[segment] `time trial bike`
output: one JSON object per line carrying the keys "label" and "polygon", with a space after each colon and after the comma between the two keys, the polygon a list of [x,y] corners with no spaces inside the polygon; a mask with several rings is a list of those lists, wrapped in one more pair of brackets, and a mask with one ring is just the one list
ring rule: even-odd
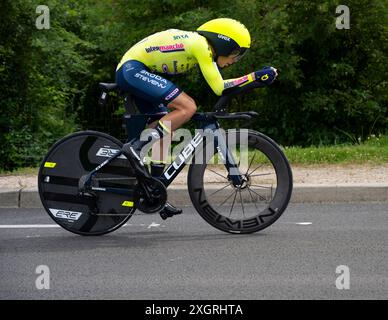
{"label": "time trial bike", "polygon": [[71,232],[81,235],[102,235],[113,231],[124,225],[137,209],[145,213],[155,213],[163,208],[167,200],[167,189],[186,165],[190,163],[187,176],[187,186],[192,204],[201,217],[216,229],[231,233],[252,233],[266,228],[275,222],[286,209],[291,196],[293,185],[292,172],[288,161],[282,150],[272,139],[257,131],[249,129],[239,129],[222,130],[219,120],[242,120],[246,122],[259,115],[254,111],[228,113],[227,108],[230,100],[237,95],[244,94],[264,85],[254,82],[222,95],[216,103],[212,112],[198,112],[190,120],[195,121],[198,129],[193,137],[183,144],[181,150],[160,176],[153,176],[128,155],[127,148],[134,139],[139,139],[142,131],[151,120],[157,119],[159,115],[138,113],[131,93],[120,93],[116,83],[100,83],[101,93],[100,104],[104,104],[111,91],[115,91],[124,97],[126,111],[124,117],[128,138],[124,143],[112,136],[105,133],[94,131],[80,131],[66,136],[53,145],[41,163],[38,176],[38,185],[41,201],[48,214],[58,225]]}

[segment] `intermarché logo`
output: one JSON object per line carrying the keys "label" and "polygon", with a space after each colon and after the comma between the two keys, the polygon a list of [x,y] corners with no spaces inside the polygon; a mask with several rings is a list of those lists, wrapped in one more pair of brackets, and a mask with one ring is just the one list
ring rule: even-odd
{"label": "intermarch\u00e9 logo", "polygon": [[175,43],[177,44],[170,45],[152,46],[145,48],[146,53],[150,53],[154,51],[159,51],[163,53],[169,52],[184,51],[184,44],[182,43]]}

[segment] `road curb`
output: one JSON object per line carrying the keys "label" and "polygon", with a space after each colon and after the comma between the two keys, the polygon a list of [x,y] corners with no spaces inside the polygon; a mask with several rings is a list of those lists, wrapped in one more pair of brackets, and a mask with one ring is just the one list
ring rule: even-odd
{"label": "road curb", "polygon": [[[388,184],[369,184],[315,185],[310,185],[304,184],[298,185],[294,185],[293,193],[291,199],[291,203],[309,203],[332,202],[345,202],[368,201],[388,201]],[[37,188],[8,189],[4,189],[0,190],[0,208],[42,208],[40,199]],[[180,206],[191,205],[190,197],[186,186],[173,185],[168,188],[168,195],[169,201],[175,205]],[[212,198],[217,201],[216,197],[225,198],[225,194],[220,192]],[[212,189],[217,190],[217,185]]]}
{"label": "road curb", "polygon": [[19,203],[21,191],[23,189],[17,188],[8,188],[6,189],[1,189],[0,192],[0,207],[3,208],[15,208],[19,207]]}
{"label": "road curb", "polygon": [[31,187],[29,188],[24,188],[21,190],[19,203],[19,207],[22,208],[40,208],[44,207],[42,206],[38,190],[36,187]]}
{"label": "road curb", "polygon": [[388,184],[357,184],[348,185],[350,184],[327,185],[310,185],[305,184],[294,186],[291,202],[298,203],[309,203],[332,202],[346,202],[369,201],[388,201]]}

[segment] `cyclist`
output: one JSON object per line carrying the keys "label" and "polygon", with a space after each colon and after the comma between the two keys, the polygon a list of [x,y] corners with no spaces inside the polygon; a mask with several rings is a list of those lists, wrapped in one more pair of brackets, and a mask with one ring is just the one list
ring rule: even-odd
{"label": "cyclist", "polygon": [[[194,32],[172,29],[156,33],[138,42],[125,53],[116,69],[116,82],[123,91],[128,91],[133,94],[137,107],[141,113],[152,113],[160,115],[160,120],[151,124],[159,135],[160,139],[174,131],[188,121],[193,116],[197,109],[195,101],[172,82],[164,78],[162,74],[174,75],[183,73],[197,65],[198,65],[205,79],[215,94],[220,96],[224,91],[243,86],[253,81],[259,81],[265,84],[271,84],[277,76],[277,70],[272,67],[267,67],[238,78],[224,80],[218,69],[229,66],[240,60],[250,47],[251,43],[250,33],[243,24],[233,19],[225,18],[220,18],[208,21],[202,25]],[[139,161],[140,150],[147,142],[139,140],[127,146],[128,154]],[[163,220],[183,211],[168,203],[160,213]],[[158,165],[154,159],[151,165],[151,175],[159,175],[163,172],[164,164]],[[169,113],[168,109],[173,109]]]}

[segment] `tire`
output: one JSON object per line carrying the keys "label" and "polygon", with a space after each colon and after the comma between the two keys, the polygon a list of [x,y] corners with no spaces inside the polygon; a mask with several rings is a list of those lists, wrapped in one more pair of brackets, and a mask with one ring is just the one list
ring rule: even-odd
{"label": "tire", "polygon": [[[213,147],[207,153],[203,153],[203,164],[194,163],[190,165],[188,176],[188,187],[191,200],[195,208],[205,221],[220,230],[231,233],[239,233],[243,234],[256,232],[267,228],[279,218],[287,207],[292,193],[293,182],[291,169],[286,157],[280,148],[272,139],[256,131],[244,129],[235,129],[227,131],[226,140],[229,144],[234,139],[237,143],[237,150],[244,146],[248,149],[248,157],[244,157],[245,152],[235,152],[231,151],[235,158],[241,173],[245,176],[247,181],[238,188],[233,185],[229,178],[228,173],[223,163],[212,165],[212,161],[220,158],[218,150]],[[205,142],[201,152],[205,151]],[[245,134],[247,139],[243,139]]]}
{"label": "tire", "polygon": [[[90,192],[89,196],[79,194],[79,180],[106,160],[117,150],[121,149],[122,143],[115,138],[103,133],[92,131],[83,131],[68,135],[57,142],[53,145],[41,163],[38,176],[38,186],[40,198],[45,209],[51,218],[59,225],[70,232],[81,235],[102,235],[114,231],[126,223],[136,209],[134,205],[135,201],[129,195],[121,195],[99,191]],[[134,188],[137,182],[133,175],[133,171],[125,157],[121,156],[97,172],[92,181],[93,187],[109,187]]]}

